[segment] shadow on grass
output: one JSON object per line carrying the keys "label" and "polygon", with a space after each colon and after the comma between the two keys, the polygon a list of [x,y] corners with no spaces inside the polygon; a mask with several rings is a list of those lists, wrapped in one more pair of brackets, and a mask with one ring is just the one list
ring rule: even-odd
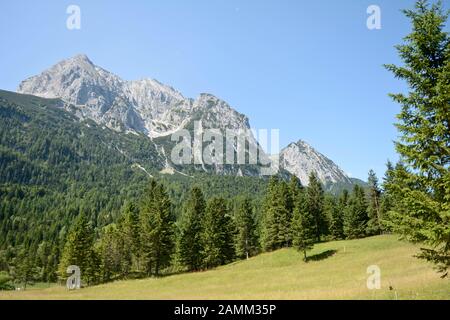
{"label": "shadow on grass", "polygon": [[310,256],[309,255],[306,259],[306,262],[315,261],[320,261],[330,257],[337,253],[337,250],[326,250],[326,251]]}

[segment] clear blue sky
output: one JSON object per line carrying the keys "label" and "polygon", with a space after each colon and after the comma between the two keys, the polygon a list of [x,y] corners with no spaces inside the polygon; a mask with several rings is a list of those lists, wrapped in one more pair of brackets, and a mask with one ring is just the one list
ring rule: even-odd
{"label": "clear blue sky", "polygon": [[[404,85],[383,69],[382,63],[399,63],[394,47],[409,31],[410,25],[399,9],[413,6],[414,1],[370,0],[317,0],[311,1],[263,0],[97,1],[0,1],[0,89],[15,90],[22,79],[38,73],[59,61],[79,53],[86,53],[93,62],[128,80],[150,77],[175,87],[187,97],[195,97],[202,92],[209,92],[229,102],[235,109],[249,116],[252,128],[279,128],[281,147],[301,138],[332,159],[352,176],[365,179],[369,169],[373,169],[382,177],[387,159],[397,160],[392,141],[398,135],[392,124],[399,109],[386,94],[405,89]],[[368,30],[366,26],[367,8],[372,3],[381,7],[382,30]],[[66,25],[66,7],[76,3],[81,9],[81,30],[67,30]]]}

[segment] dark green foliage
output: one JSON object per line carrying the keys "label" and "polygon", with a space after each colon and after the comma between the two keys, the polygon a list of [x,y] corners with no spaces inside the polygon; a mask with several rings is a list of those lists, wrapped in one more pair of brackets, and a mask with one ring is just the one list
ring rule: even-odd
{"label": "dark green foliage", "polygon": [[100,270],[99,261],[93,246],[94,242],[94,236],[92,228],[87,218],[86,214],[80,214],[78,218],[75,221],[67,237],[59,266],[59,275],[61,279],[66,279],[68,276],[66,272],[68,266],[75,265],[80,268],[82,280],[88,285],[98,282]]}
{"label": "dark green foliage", "polygon": [[324,206],[324,211],[328,221],[329,221],[329,232],[332,240],[339,240],[344,238],[343,225],[343,213],[345,209],[346,203],[344,206],[340,206],[337,202],[336,198],[329,195],[325,197]]}
{"label": "dark green foliage", "polygon": [[203,247],[203,264],[206,269],[211,268],[230,262],[234,258],[233,237],[233,229],[232,222],[227,209],[226,201],[222,198],[213,197],[207,202],[203,224],[203,233],[202,237]]}
{"label": "dark green foliage", "polygon": [[380,234],[382,231],[382,220],[381,195],[381,191],[378,184],[378,179],[374,171],[370,169],[368,179],[368,215],[369,219],[367,225],[367,234],[370,235]]}
{"label": "dark green foliage", "polygon": [[309,177],[309,184],[306,190],[306,206],[305,210],[309,212],[314,218],[315,230],[316,241],[319,242],[321,241],[321,236],[327,233],[327,223],[325,215],[323,206],[324,200],[324,193],[323,188],[320,182],[316,176],[314,172],[312,172]]}
{"label": "dark green foliage", "polygon": [[446,28],[448,13],[444,13],[441,2],[431,5],[426,0],[421,0],[416,3],[414,10],[404,10],[405,15],[411,20],[412,32],[404,38],[404,44],[397,46],[398,53],[403,62],[403,66],[389,65],[385,66],[398,78],[406,81],[409,88],[408,94],[391,94],[392,98],[401,105],[401,111],[397,116],[399,121],[396,125],[401,135],[400,140],[396,142],[396,147],[404,166],[395,173],[395,177],[389,185],[390,192],[397,200],[390,213],[391,227],[411,241],[427,244],[428,248],[424,248],[419,256],[435,263],[444,276],[448,275],[450,264],[450,94],[450,38]]}
{"label": "dark green foliage", "polygon": [[346,209],[344,213],[344,233],[347,238],[352,239],[363,237],[366,235],[367,221],[368,223],[367,206],[366,199],[364,189],[357,185],[355,185]]}
{"label": "dark green foliage", "polygon": [[238,258],[248,258],[256,254],[258,247],[258,240],[256,234],[256,226],[254,218],[253,209],[251,201],[249,198],[244,198],[241,202],[235,216],[235,221],[236,231],[235,242],[236,254]]}
{"label": "dark green foliage", "polygon": [[274,176],[270,179],[264,202],[264,215],[262,237],[263,248],[268,251],[274,250],[284,246],[288,246],[291,238],[290,233],[291,214],[289,211],[289,199],[290,195],[287,185],[284,181],[280,180],[278,176]]}
{"label": "dark green foliage", "polygon": [[182,266],[186,267],[187,270],[194,271],[200,270],[203,264],[203,259],[202,255],[203,249],[203,241],[202,237],[203,231],[203,226],[202,221],[204,221],[205,215],[205,207],[206,205],[202,191],[198,187],[194,187],[190,192],[190,196],[187,200],[183,216],[181,222],[179,240],[178,238],[177,255],[178,259]]}
{"label": "dark green foliage", "polygon": [[[149,175],[136,165],[139,164],[165,184],[173,206],[173,212],[176,217],[180,217],[184,201],[194,181],[204,190],[207,197],[221,193],[224,197],[231,198],[241,194],[247,194],[253,199],[262,198],[267,182],[257,177],[218,176],[205,173],[195,173],[190,177],[179,174],[169,175],[158,174],[163,165],[153,142],[143,135],[126,134],[103,128],[91,121],[79,121],[70,113],[62,109],[62,102],[55,99],[45,99],[0,90],[0,253],[15,247],[22,247],[29,252],[43,252],[34,260],[39,270],[39,281],[56,281],[57,268],[69,229],[80,211],[87,211],[88,219],[92,225],[94,238],[98,240],[104,226],[114,222],[122,233],[119,223],[125,202],[138,204],[144,192]],[[142,262],[137,253],[132,251],[132,265],[130,271],[142,271]],[[19,250],[12,250],[5,263],[0,264],[0,270],[10,271],[12,260]]]}
{"label": "dark green foliage", "polygon": [[133,271],[140,272],[141,270],[141,261],[140,257],[141,251],[140,225],[139,212],[137,206],[132,203],[127,203],[125,206],[125,210],[123,216],[120,218],[118,223],[119,235],[123,242],[123,245],[127,250],[125,254],[124,260],[122,263],[122,272],[123,276],[127,276],[129,272]]}
{"label": "dark green foliage", "polygon": [[122,276],[122,272],[126,274],[129,269],[128,264],[129,260],[128,258],[129,248],[124,247],[123,239],[121,236],[116,224],[110,224],[104,228],[99,242],[96,249],[99,255],[101,266],[101,279],[103,282],[110,281],[118,277]]}
{"label": "dark green foliage", "polygon": [[[164,166],[155,145],[167,148],[164,136],[152,141],[142,135],[125,134],[101,127],[91,121],[79,121],[71,114],[63,110],[61,101],[0,91],[0,269],[8,272],[16,283],[31,283],[35,281],[56,282],[57,278],[65,280],[67,265],[74,264],[80,266],[84,285],[126,278],[165,274],[171,271],[172,253],[177,242],[176,258],[184,270],[198,270],[232,262],[236,254],[240,258],[256,254],[261,243],[267,251],[294,245],[305,253],[314,242],[331,232],[335,235],[339,234],[331,217],[339,218],[324,200],[324,191],[317,178],[313,178],[308,188],[304,189],[296,177],[283,174],[269,179],[257,177],[220,176],[193,170],[190,176],[180,174],[166,175],[159,172]],[[148,188],[148,175],[140,166],[157,179],[151,181]],[[327,224],[327,213],[330,218],[330,231]],[[206,209],[205,199],[210,199]]]}
{"label": "dark green foliage", "polygon": [[4,271],[1,271],[0,274],[0,291],[5,290],[15,290],[15,286],[11,283],[12,279],[12,277],[8,275],[8,273]]}
{"label": "dark green foliage", "polygon": [[304,194],[300,193],[295,199],[294,214],[292,224],[293,246],[296,249],[303,252],[304,256],[304,261],[308,261],[307,260],[306,252],[311,249],[316,241],[317,234],[316,233],[316,220],[313,214],[313,212],[308,209],[307,202]]}
{"label": "dark green foliage", "polygon": [[19,253],[15,259],[13,272],[12,273],[14,277],[14,281],[20,285],[22,285],[23,290],[26,290],[27,286],[33,284],[38,277],[39,271],[34,262],[34,255],[28,253],[25,249],[20,249]]}
{"label": "dark green foliage", "polygon": [[383,215],[381,222],[382,222],[382,228],[385,230],[390,230],[389,224],[388,217],[387,213],[392,209],[395,202],[393,190],[389,189],[392,184],[394,176],[394,168],[391,162],[389,160],[386,165],[386,171],[383,180],[382,187],[383,191],[381,195],[381,211]]}
{"label": "dark green foliage", "polygon": [[172,212],[171,203],[167,193],[163,185],[159,184],[152,180],[149,188],[144,197],[140,212],[141,232],[142,253],[145,269],[148,275],[153,274],[159,276],[161,269],[169,265],[174,248],[174,226],[175,218]]}

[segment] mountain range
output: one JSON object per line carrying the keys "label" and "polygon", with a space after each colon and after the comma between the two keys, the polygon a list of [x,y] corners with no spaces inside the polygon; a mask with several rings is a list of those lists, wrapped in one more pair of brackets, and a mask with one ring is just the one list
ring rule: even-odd
{"label": "mountain range", "polygon": [[[185,97],[178,91],[153,79],[126,81],[114,74],[96,65],[86,55],[81,54],[60,62],[39,74],[22,81],[18,87],[17,92],[49,99],[61,99],[60,107],[73,114],[78,121],[92,120],[99,126],[118,132],[139,136],[146,136],[152,143],[156,152],[154,156],[163,173],[171,173],[178,172],[184,175],[197,170],[226,175],[238,175],[257,176],[261,175],[261,162],[254,165],[204,165],[180,166],[173,163],[169,156],[174,144],[170,138],[171,134],[181,129],[193,130],[194,121],[200,121],[203,128],[217,128],[223,131],[227,129],[235,130],[245,134],[249,146],[257,147],[260,157],[266,162],[271,157],[262,150],[252,132],[248,117],[238,112],[227,103],[211,94],[203,93],[194,99]],[[307,185],[309,173],[314,172],[329,191],[339,186],[350,187],[354,183],[362,183],[361,181],[351,178],[331,160],[300,139],[280,150],[279,161],[281,172],[297,175],[303,185]]]}

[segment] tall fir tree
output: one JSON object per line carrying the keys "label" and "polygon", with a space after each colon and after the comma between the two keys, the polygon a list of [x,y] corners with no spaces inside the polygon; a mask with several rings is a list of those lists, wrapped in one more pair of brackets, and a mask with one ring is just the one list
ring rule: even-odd
{"label": "tall fir tree", "polygon": [[141,231],[141,240],[143,243],[144,257],[146,269],[148,275],[153,274],[158,277],[162,268],[169,266],[174,247],[174,226],[175,218],[172,212],[171,203],[168,195],[163,186],[152,181],[141,208],[140,217],[142,226]]}
{"label": "tall fir tree", "polygon": [[280,181],[279,176],[275,175],[270,178],[264,201],[264,211],[262,237],[261,239],[264,250],[269,251],[277,249],[282,246],[282,240],[279,236],[282,232],[280,224],[280,216],[287,216],[287,210],[279,197],[279,187]]}
{"label": "tall fir tree", "polygon": [[23,285],[22,289],[26,290],[27,286],[34,283],[38,277],[38,269],[35,264],[35,258],[32,252],[30,252],[24,248],[20,248],[18,255],[15,260],[15,266],[13,274],[14,274],[14,280],[19,283]]}
{"label": "tall fir tree", "polygon": [[295,175],[291,175],[290,180],[288,185],[289,193],[287,199],[287,208],[290,213],[292,219],[294,211],[296,203],[295,204],[296,200],[304,190],[304,189],[299,179]]}
{"label": "tall fir tree", "polygon": [[291,225],[292,220],[293,216],[293,212],[294,206],[290,186],[284,181],[280,181],[278,187],[277,192],[277,196],[278,202],[276,208],[277,219],[279,226],[279,232],[277,237],[281,247],[288,247],[292,244]]}
{"label": "tall fir tree", "polygon": [[416,3],[414,10],[404,10],[405,15],[411,20],[412,32],[404,38],[405,43],[397,46],[398,53],[403,62],[403,66],[389,65],[385,66],[398,78],[406,81],[409,87],[409,94],[391,94],[392,98],[401,105],[401,111],[397,116],[399,121],[396,125],[402,137],[396,143],[396,148],[406,169],[402,174],[406,177],[398,181],[393,190],[402,197],[390,214],[392,228],[411,241],[425,244],[430,247],[421,249],[420,257],[436,263],[439,270],[446,276],[450,265],[450,68],[450,38],[446,28],[448,12],[444,13],[441,2],[430,5],[428,1],[421,0]]}
{"label": "tall fir tree", "polygon": [[59,275],[61,279],[65,279],[69,276],[66,272],[68,266],[75,265],[80,268],[82,280],[88,285],[94,284],[99,281],[100,270],[99,259],[94,249],[94,233],[85,213],[81,213],[74,223],[67,237],[59,266]]}
{"label": "tall fir tree", "polygon": [[324,194],[323,187],[321,183],[314,172],[311,172],[309,179],[309,183],[306,189],[306,210],[314,217],[315,225],[315,231],[316,241],[319,242],[321,241],[321,236],[327,232],[327,225],[323,207],[324,201]]}
{"label": "tall fir tree", "polygon": [[123,261],[126,259],[125,254],[129,252],[129,248],[125,248],[123,244],[123,240],[120,236],[120,233],[116,224],[109,224],[103,228],[101,237],[96,247],[99,257],[101,265],[101,278],[103,282],[110,281],[122,275],[128,270],[123,271]]}
{"label": "tall fir tree", "polygon": [[305,198],[306,194],[300,193],[296,198],[295,202],[294,213],[292,224],[293,246],[296,250],[303,252],[305,263],[307,260],[307,251],[312,249],[317,237],[316,220],[312,211],[308,208],[306,199]]}
{"label": "tall fir tree", "polygon": [[334,196],[329,195],[325,197],[324,208],[325,213],[328,218],[329,224],[329,232],[332,239],[335,240],[344,239],[343,226],[343,213],[345,209],[343,210],[339,204]]}
{"label": "tall fir tree", "polygon": [[354,239],[364,237],[366,234],[367,223],[368,219],[366,198],[364,190],[361,186],[355,185],[344,214],[344,232],[346,237],[350,239]]}
{"label": "tall fir tree", "polygon": [[367,225],[367,234],[370,235],[380,234],[383,231],[382,224],[381,191],[378,183],[378,179],[374,171],[370,169],[368,176],[368,215],[369,219]]}
{"label": "tall fir tree", "polygon": [[156,181],[153,179],[151,179],[143,197],[141,201],[139,212],[139,219],[140,227],[139,242],[141,243],[140,247],[139,254],[141,258],[143,270],[148,277],[153,274],[154,263],[153,254],[154,247],[150,237],[151,231],[153,229],[155,222],[152,216],[154,214],[155,192],[157,185]]}
{"label": "tall fir tree", "polygon": [[180,228],[180,234],[178,239],[177,252],[177,258],[181,264],[190,271],[196,271],[201,269],[203,264],[203,259],[202,255],[203,247],[203,242],[202,235],[203,231],[202,222],[205,216],[205,206],[206,206],[203,194],[199,187],[193,187],[188,198],[185,206]]}
{"label": "tall fir tree", "polygon": [[202,237],[203,241],[203,250],[202,254],[204,267],[208,269],[230,262],[233,258],[234,249],[233,246],[233,233],[230,215],[229,217],[226,201],[222,198],[213,197],[207,203],[205,213],[205,217],[203,221],[203,232]]}
{"label": "tall fir tree", "polygon": [[119,220],[118,227],[119,235],[122,240],[124,247],[128,250],[124,253],[125,255],[122,264],[122,269],[125,277],[128,273],[134,270],[140,273],[141,269],[141,257],[140,226],[139,211],[136,205],[130,202],[125,204],[122,218]]}
{"label": "tall fir tree", "polygon": [[236,254],[238,258],[248,258],[253,255],[257,252],[257,247],[256,226],[253,215],[253,211],[252,204],[250,199],[246,197],[241,202],[235,216],[235,221],[236,231],[235,242]]}
{"label": "tall fir tree", "polygon": [[386,164],[386,169],[382,184],[381,208],[383,214],[382,221],[382,226],[384,230],[389,230],[389,225],[386,219],[390,210],[393,208],[394,200],[392,192],[389,187],[392,183],[394,174],[394,168],[392,162],[388,160]]}

